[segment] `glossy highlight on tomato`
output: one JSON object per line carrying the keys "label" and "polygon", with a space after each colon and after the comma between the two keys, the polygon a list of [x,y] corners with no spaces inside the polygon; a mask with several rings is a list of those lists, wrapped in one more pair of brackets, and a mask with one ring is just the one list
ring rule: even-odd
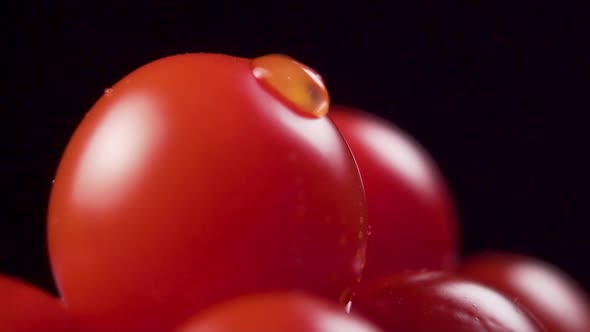
{"label": "glossy highlight on tomato", "polygon": [[317,80],[319,76],[306,67],[302,72],[288,57],[272,58],[271,77],[297,71],[292,81],[270,84],[252,72],[267,62],[215,54],[174,55],[149,63],[123,78],[97,101],[72,136],[60,163],[51,195],[48,218],[49,253],[58,288],[72,311],[92,331],[167,331],[190,315],[212,304],[243,294],[277,289],[301,289],[337,300],[360,279],[368,232],[365,196],[357,167],[345,142],[329,118],[317,113],[318,97],[327,93]]}
{"label": "glossy highlight on tomato", "polygon": [[75,326],[72,318],[67,313],[63,302],[40,289],[36,287],[14,278],[6,276],[0,276],[0,331],[15,332],[75,332]]}
{"label": "glossy highlight on tomato", "polygon": [[494,332],[516,331],[521,332],[544,332],[534,320],[510,300],[492,289],[452,274],[441,272],[418,271],[408,272],[371,279],[359,286],[352,300],[351,313],[362,314],[388,332],[432,332],[436,331],[471,332],[477,331]]}
{"label": "glossy highlight on tomato", "polygon": [[371,323],[360,317],[347,314],[342,307],[328,301],[302,293],[290,292],[292,293],[277,293],[259,294],[231,300],[209,309],[193,318],[177,330],[177,332],[294,332],[382,332]]}
{"label": "glossy highlight on tomato", "polygon": [[456,266],[459,249],[459,228],[456,208],[446,181],[435,162],[424,148],[408,134],[385,119],[355,108],[332,105],[329,116],[335,123],[349,145],[358,165],[366,193],[371,234],[368,245],[366,266],[363,273],[364,278],[414,269],[427,269],[452,271]]}
{"label": "glossy highlight on tomato", "polygon": [[464,276],[485,284],[514,299],[518,304],[532,315],[543,325],[547,332],[577,332],[590,331],[590,299],[583,288],[562,271],[548,263],[526,255],[503,252],[487,252],[468,257],[462,264],[458,272]]}

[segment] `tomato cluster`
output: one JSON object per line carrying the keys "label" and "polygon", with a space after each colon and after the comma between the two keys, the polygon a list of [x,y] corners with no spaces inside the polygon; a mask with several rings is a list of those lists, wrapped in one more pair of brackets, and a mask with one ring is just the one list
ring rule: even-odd
{"label": "tomato cluster", "polygon": [[56,298],[9,278],[0,278],[2,294],[0,325],[1,331],[132,332],[275,332],[390,332],[455,331],[590,332],[590,303],[579,286],[555,268],[531,258],[502,253],[488,254],[462,262],[459,256],[459,223],[453,199],[444,177],[428,153],[406,133],[385,120],[354,108],[332,105],[321,77],[312,69],[288,57],[276,54],[250,59],[214,54],[183,54],[157,60],[136,70],[105,91],[77,128],[64,153],[56,175],[49,204],[48,221],[49,257],[60,297]]}

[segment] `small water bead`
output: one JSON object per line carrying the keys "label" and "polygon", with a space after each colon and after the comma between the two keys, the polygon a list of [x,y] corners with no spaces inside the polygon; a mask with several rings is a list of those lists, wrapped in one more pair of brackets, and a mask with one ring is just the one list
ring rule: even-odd
{"label": "small water bead", "polygon": [[321,117],[328,113],[329,107],[329,94],[320,75],[310,68],[285,55],[277,54],[273,54],[254,58],[251,62],[253,75],[267,88],[275,95],[296,107],[298,110],[316,117]]}

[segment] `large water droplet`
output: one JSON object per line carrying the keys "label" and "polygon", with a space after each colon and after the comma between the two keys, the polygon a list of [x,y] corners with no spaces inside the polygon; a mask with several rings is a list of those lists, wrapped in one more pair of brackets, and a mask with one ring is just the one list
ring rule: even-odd
{"label": "large water droplet", "polygon": [[310,68],[285,55],[276,54],[272,54],[253,59],[251,63],[253,75],[274,95],[286,102],[294,106],[298,110],[316,117],[324,116],[329,111],[329,97],[328,92],[319,74]]}

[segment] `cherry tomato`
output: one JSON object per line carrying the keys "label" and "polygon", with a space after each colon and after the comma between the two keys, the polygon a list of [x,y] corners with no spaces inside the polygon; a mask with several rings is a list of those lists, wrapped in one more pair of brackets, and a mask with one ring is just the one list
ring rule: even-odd
{"label": "cherry tomato", "polygon": [[450,270],[455,268],[458,255],[458,225],[455,206],[446,183],[438,167],[426,151],[406,133],[386,120],[357,109],[340,106],[331,106],[330,116],[345,138],[357,162],[363,181],[366,194],[371,231],[367,251],[367,261],[363,274],[365,278],[407,270],[417,269]]}
{"label": "cherry tomato", "polygon": [[375,278],[367,281],[360,286],[352,299],[351,312],[363,314],[389,332],[431,332],[438,331],[471,332],[479,331],[492,332],[516,331],[521,332],[542,332],[538,325],[523,311],[508,299],[495,291],[480,284],[468,281],[457,276],[441,272],[411,272],[407,271],[399,274]]}
{"label": "cherry tomato", "polygon": [[563,272],[548,263],[524,255],[499,252],[489,252],[472,256],[465,261],[460,268],[459,272],[467,277],[485,284],[501,292],[515,301],[536,318],[545,328],[547,332],[579,332],[590,331],[590,299],[583,289],[573,280]]}
{"label": "cherry tomato", "polygon": [[214,307],[195,317],[181,327],[177,332],[305,332],[379,332],[380,330],[365,320],[355,315],[349,315],[339,306],[327,301],[301,293],[271,293],[267,294],[258,294],[232,300]]}
{"label": "cherry tomato", "polygon": [[67,313],[63,302],[40,289],[14,278],[5,276],[0,276],[0,331],[15,332],[71,332],[75,331],[72,319]]}
{"label": "cherry tomato", "polygon": [[311,69],[286,56],[270,55],[252,60],[216,54],[186,54],[164,58],[148,64],[133,72],[106,91],[85,117],[69,142],[58,169],[51,196],[48,219],[49,253],[58,288],[71,309],[92,331],[167,331],[189,315],[218,301],[252,292],[281,289],[303,289],[336,300],[360,279],[368,230],[364,193],[356,165],[346,144],[326,113],[329,103],[327,92],[319,76]]}

